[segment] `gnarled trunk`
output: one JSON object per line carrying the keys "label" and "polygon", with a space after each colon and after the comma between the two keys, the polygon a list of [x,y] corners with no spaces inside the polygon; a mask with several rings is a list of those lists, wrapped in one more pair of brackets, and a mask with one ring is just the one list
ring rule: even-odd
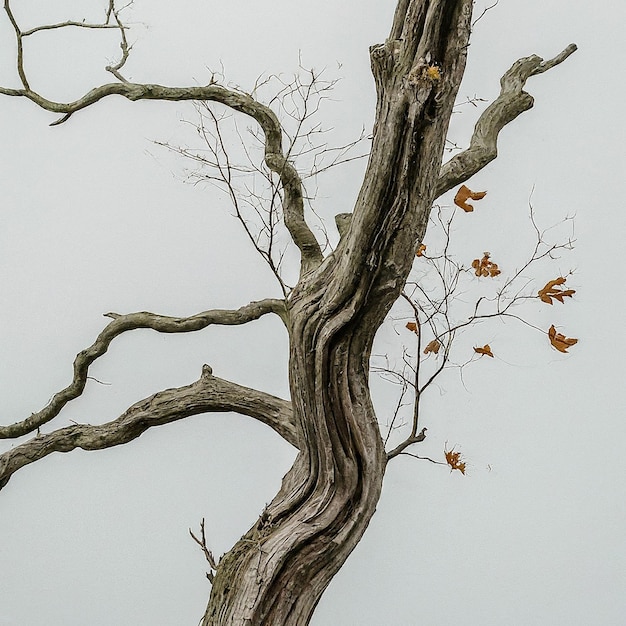
{"label": "gnarled trunk", "polygon": [[327,585],[362,537],[379,499],[387,459],[368,388],[369,357],[374,335],[400,293],[412,264],[417,241],[422,239],[435,193],[450,114],[463,72],[471,18],[472,0],[399,0],[390,37],[383,45],[371,47],[371,59],[378,95],[372,152],[350,227],[335,252],[316,269],[303,275],[289,302],[288,325],[290,333],[290,386],[300,451],[280,490],[256,524],[219,563],[203,626],[307,625],[314,609]]}

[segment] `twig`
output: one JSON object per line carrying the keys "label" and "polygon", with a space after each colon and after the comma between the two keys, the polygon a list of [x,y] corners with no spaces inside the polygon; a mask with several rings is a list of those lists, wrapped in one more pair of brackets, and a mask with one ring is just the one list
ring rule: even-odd
{"label": "twig", "polygon": [[200,525],[201,535],[199,539],[189,527],[188,531],[192,538],[200,547],[210,567],[210,571],[205,573],[207,578],[212,584],[214,579],[214,572],[216,572],[218,566],[211,551],[207,545],[205,531],[205,519],[203,518]]}

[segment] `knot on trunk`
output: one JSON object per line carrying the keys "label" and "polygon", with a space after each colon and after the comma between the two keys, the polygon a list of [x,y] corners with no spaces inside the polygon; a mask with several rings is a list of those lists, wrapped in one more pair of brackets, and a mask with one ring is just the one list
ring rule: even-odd
{"label": "knot on trunk", "polygon": [[351,223],[352,217],[352,213],[340,213],[335,216],[335,220],[336,226],[340,236],[340,240],[344,238],[349,229]]}

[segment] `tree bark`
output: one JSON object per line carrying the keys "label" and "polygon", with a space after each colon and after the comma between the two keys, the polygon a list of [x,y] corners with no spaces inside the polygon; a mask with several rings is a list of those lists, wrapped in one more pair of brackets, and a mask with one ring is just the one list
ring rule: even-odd
{"label": "tree bark", "polygon": [[472,0],[400,0],[389,40],[371,48],[371,61],[378,94],[372,153],[350,225],[334,254],[316,268],[303,274],[288,304],[288,326],[290,334],[290,389],[300,452],[281,489],[254,526],[219,563],[203,626],[258,626],[267,625],[302,626],[308,624],[321,595],[364,534],[379,499],[387,459],[368,388],[369,358],[374,335],[401,291],[411,267],[417,241],[422,240],[436,191],[449,117],[463,73],[471,19]]}

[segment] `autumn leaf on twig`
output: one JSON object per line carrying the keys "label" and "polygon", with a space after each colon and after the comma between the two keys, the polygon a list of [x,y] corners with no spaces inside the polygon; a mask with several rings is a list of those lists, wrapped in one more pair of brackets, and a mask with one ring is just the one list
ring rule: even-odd
{"label": "autumn leaf on twig", "polygon": [[482,347],[475,347],[473,348],[476,353],[482,355],[486,355],[492,358],[494,358],[494,356],[489,345],[490,344],[486,344]]}
{"label": "autumn leaf on twig", "polygon": [[500,274],[501,272],[498,267],[498,265],[490,260],[490,253],[485,251],[482,259],[475,259],[472,263],[472,267],[475,271],[476,276],[481,277],[494,277]]}
{"label": "autumn leaf on twig", "polygon": [[466,201],[469,199],[476,200],[480,200],[485,196],[487,192],[474,192],[464,185],[462,185],[455,196],[454,203],[461,208],[466,212],[472,212],[474,209],[473,205],[470,204]]}
{"label": "autumn leaf on twig", "polygon": [[538,291],[538,296],[542,301],[551,305],[553,304],[552,297],[563,303],[564,301],[563,297],[570,297],[576,292],[572,289],[559,289],[558,286],[563,285],[566,280],[563,276],[556,279],[549,281],[542,289]]}
{"label": "autumn leaf on twig", "polygon": [[420,244],[416,252],[416,256],[421,257],[423,256],[425,251],[426,251],[426,245],[422,244]]}
{"label": "autumn leaf on twig", "polygon": [[551,343],[559,352],[567,353],[567,349],[577,343],[579,339],[573,338],[568,338],[561,334],[556,331],[554,325],[552,325],[548,331],[548,335]]}
{"label": "autumn leaf on twig", "polygon": [[414,332],[417,334],[419,333],[417,323],[412,321],[408,321],[410,322],[407,322],[406,327],[409,331]]}
{"label": "autumn leaf on twig", "polygon": [[451,467],[451,470],[459,470],[465,476],[466,463],[461,460],[461,453],[457,452],[453,449],[449,451],[444,449],[444,452],[447,464]]}
{"label": "autumn leaf on twig", "polygon": [[423,352],[425,354],[433,353],[437,354],[441,346],[441,343],[436,339],[434,339],[428,343]]}

